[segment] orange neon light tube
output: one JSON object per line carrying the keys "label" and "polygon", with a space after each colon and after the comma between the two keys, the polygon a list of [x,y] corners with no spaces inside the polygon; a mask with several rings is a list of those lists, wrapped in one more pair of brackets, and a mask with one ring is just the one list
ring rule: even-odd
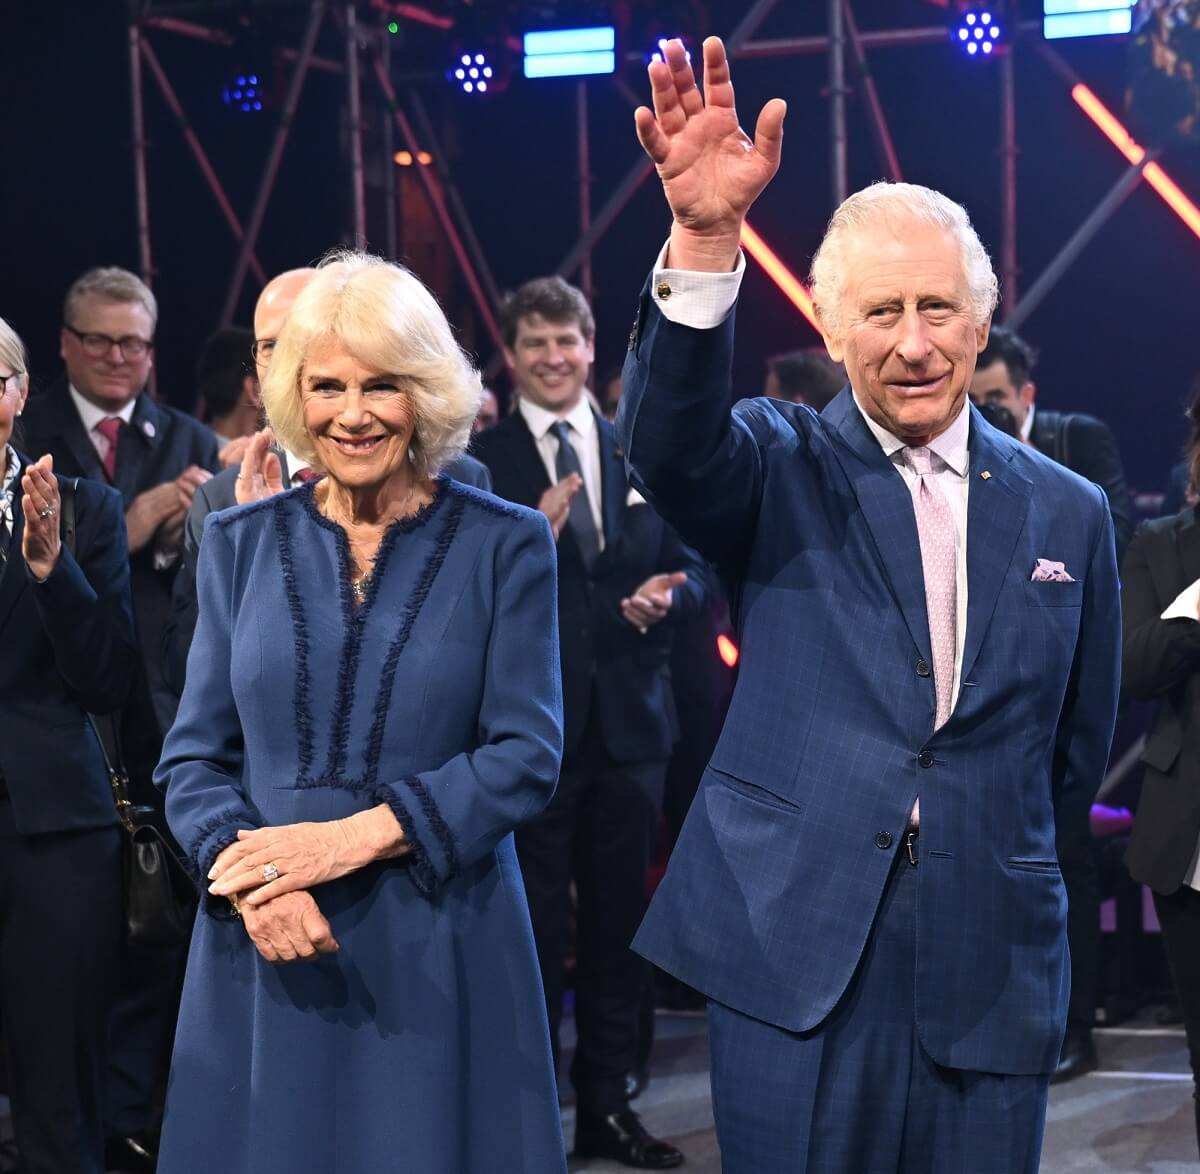
{"label": "orange neon light tube", "polygon": [[743,222],[741,234],[741,244],[819,333],[820,328],[811,296],[805,286],[770,248],[763,239],[747,222]]}
{"label": "orange neon light tube", "polygon": [[[1076,84],[1072,90],[1072,97],[1131,164],[1138,165],[1144,160],[1146,152],[1132,137],[1124,126],[1104,105],[1086,85]],[[1200,210],[1170,178],[1157,162],[1153,161],[1144,166],[1143,175],[1148,183],[1196,235],[1200,237]]]}

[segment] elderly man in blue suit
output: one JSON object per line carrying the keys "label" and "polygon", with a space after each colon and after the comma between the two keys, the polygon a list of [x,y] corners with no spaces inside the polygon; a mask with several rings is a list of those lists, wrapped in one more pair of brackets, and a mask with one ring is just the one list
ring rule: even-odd
{"label": "elderly man in blue suit", "polygon": [[654,107],[636,112],[638,135],[657,167],[674,219],[669,242],[643,294],[626,364],[619,428],[635,481],[684,539],[718,562],[734,602],[743,660],[728,720],[635,948],[709,997],[714,1107],[726,1174],[1030,1174],[1038,1168],[1048,1083],[1062,1040],[1069,990],[1065,895],[1055,855],[1055,815],[1067,795],[1096,789],[1106,763],[1116,706],[1120,620],[1112,524],[1101,490],[988,426],[966,399],[977,353],[986,344],[997,280],[964,211],[942,194],[909,185],[874,185],[836,211],[814,263],[814,295],[830,356],[845,363],[851,383],[819,416],[804,406],[754,399],[729,409],[734,304],[743,265],[738,246],[744,214],[779,166],[784,103],[764,106],[753,141],[739,129],[725,49],[714,37],[705,42],[703,96],[679,41],[650,69]]}

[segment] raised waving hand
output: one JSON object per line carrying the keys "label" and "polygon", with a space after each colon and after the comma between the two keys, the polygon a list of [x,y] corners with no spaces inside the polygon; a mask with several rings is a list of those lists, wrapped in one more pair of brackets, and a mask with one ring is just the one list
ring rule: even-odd
{"label": "raised waving hand", "polygon": [[642,106],[635,111],[635,124],[640,142],[656,166],[673,218],[669,265],[680,268],[718,270],[733,268],[745,213],[779,168],[786,103],[772,98],[759,113],[753,140],[739,127],[729,64],[722,40],[710,36],[703,43],[703,94],[681,41],[671,39],[664,48],[664,59],[649,66],[654,111]]}

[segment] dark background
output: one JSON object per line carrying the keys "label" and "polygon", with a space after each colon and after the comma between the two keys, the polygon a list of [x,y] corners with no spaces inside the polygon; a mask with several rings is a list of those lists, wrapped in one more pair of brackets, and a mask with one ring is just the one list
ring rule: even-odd
{"label": "dark background", "polygon": [[[137,267],[125,7],[116,1],[7,3],[0,4],[0,209],[3,215],[0,310],[29,344],[35,380],[57,374],[60,298],[74,276],[96,263]],[[1113,424],[1134,486],[1158,491],[1186,436],[1181,408],[1200,356],[1200,240],[1142,183],[1022,328],[1040,349],[1039,404],[1094,412]],[[578,236],[574,81],[514,81],[505,93],[484,102],[454,95],[437,76],[446,61],[447,35],[405,23],[393,43],[395,69],[428,76],[421,86],[470,214],[501,288],[554,268]],[[873,50],[870,59],[906,179],[938,187],[966,205],[995,260],[1000,248],[999,74],[993,63],[971,62],[947,45]],[[160,395],[190,409],[196,350],[217,321],[235,255],[234,242],[149,74],[145,84],[155,292],[161,302],[157,360]],[[1022,289],[1029,285],[1123,172],[1125,161],[1071,100],[1067,87],[1027,45],[1016,50],[1019,242]],[[238,48],[219,48],[155,31],[148,34],[243,221],[247,219],[275,118],[230,114],[220,93],[239,68],[259,70],[281,94],[287,70],[271,64],[271,45],[297,45],[306,11],[301,4],[241,4],[242,24],[221,4],[196,17],[239,32]],[[767,97],[784,95],[790,107],[782,170],[755,210],[753,223],[792,268],[803,275],[831,210],[825,58],[814,55],[737,61],[734,75],[743,123],[749,126]],[[347,238],[349,196],[340,77],[312,71],[305,87],[257,252],[268,273],[307,263]],[[621,361],[639,288],[669,225],[665,207],[653,177],[631,202],[594,252],[598,373]],[[738,392],[759,393],[764,355],[818,341],[810,327],[751,261],[739,308]],[[402,255],[438,290],[467,345],[486,363],[492,349],[440,248],[406,169]],[[605,78],[589,82],[595,209],[639,156],[629,104]],[[1115,112],[1122,109],[1127,44],[1118,38],[1056,43],[1060,52]],[[749,5],[728,0],[625,5],[637,30],[677,21],[692,34],[728,33]],[[927,26],[947,21],[945,10],[925,0],[856,0],[855,13],[862,29]],[[825,23],[823,0],[781,0],[755,39],[822,34]],[[383,251],[377,92],[364,63],[372,248]],[[850,105],[850,189],[883,176],[857,94]],[[1161,161],[1184,190],[1200,203],[1200,153],[1176,146]],[[341,58],[341,41],[329,17],[319,51]],[[237,320],[248,323],[258,285],[248,277]],[[360,21],[373,27],[385,18],[362,0]],[[626,76],[640,96],[647,88],[637,65]],[[1030,2],[1022,14],[1036,19],[1041,4]]]}

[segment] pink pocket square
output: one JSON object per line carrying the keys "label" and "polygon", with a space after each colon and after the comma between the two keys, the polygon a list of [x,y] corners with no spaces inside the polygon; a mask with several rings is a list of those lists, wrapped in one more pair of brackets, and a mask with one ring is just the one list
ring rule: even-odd
{"label": "pink pocket square", "polygon": [[1031,578],[1032,582],[1059,582],[1068,583],[1076,581],[1065,571],[1065,565],[1061,562],[1038,558]]}

